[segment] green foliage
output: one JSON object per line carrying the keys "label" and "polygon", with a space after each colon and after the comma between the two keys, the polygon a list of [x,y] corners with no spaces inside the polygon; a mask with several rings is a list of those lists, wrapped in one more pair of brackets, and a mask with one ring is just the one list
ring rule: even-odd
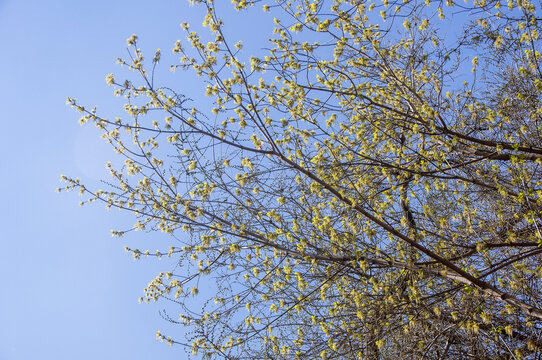
{"label": "green foliage", "polygon": [[[213,1],[192,1],[208,9],[203,23],[210,33],[197,34],[184,22],[188,43],[178,41],[172,50],[181,60],[170,69],[192,71],[201,77],[201,89],[213,102],[213,108],[191,107],[189,87],[173,90],[155,85],[154,68],[162,56],[158,50],[147,68],[135,34],[128,41],[131,57],[118,63],[134,71],[139,79],[120,82],[111,74],[105,80],[125,99],[129,120],[104,118],[69,99],[68,103],[84,114],[80,122],[93,122],[125,160],[121,168],[109,167],[115,183],[105,190],[88,190],[78,179],[64,178],[68,185],[107,205],[130,211],[138,218],[132,230],[161,231],[181,239],[167,251],[152,252],[126,248],[135,256],[170,256],[181,264],[175,272],[161,273],[145,290],[144,301],[170,299],[181,313],[178,322],[191,329],[188,341],[194,356],[233,359],[402,359],[533,358],[542,350],[542,86],[539,5],[523,0],[507,2],[479,0],[467,3],[424,1],[299,0],[270,2],[232,1],[239,12],[257,4],[277,19],[266,55],[243,57],[243,43],[231,44],[222,31],[228,25],[217,17]],[[186,342],[157,333],[158,338],[173,344]],[[195,298],[203,305],[191,308]]]}

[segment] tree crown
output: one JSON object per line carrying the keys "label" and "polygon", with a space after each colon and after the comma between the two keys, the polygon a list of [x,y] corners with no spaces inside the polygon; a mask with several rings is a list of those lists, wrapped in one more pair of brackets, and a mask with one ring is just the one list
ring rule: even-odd
{"label": "tree crown", "polygon": [[[291,1],[263,2],[232,1],[238,11],[257,5],[277,16],[265,55],[246,57],[242,42],[231,42],[224,33],[227,27],[213,1],[193,1],[207,10],[203,24],[210,32],[198,34],[183,22],[188,41],[177,41],[172,51],[181,60],[170,69],[192,71],[201,77],[201,89],[213,101],[210,109],[192,104],[189,86],[178,91],[155,84],[154,70],[162,57],[159,49],[147,67],[135,35],[127,40],[131,56],[118,62],[138,74],[138,80],[117,81],[112,74],[105,79],[118,96],[125,96],[128,119],[108,119],[68,98],[68,103],[83,113],[81,123],[93,122],[125,160],[120,168],[109,165],[114,182],[105,190],[90,190],[77,179],[64,177],[70,189],[76,188],[109,206],[133,212],[138,220],[131,230],[162,231],[176,239],[168,251],[151,252],[126,248],[135,256],[173,256],[180,264],[174,272],[163,272],[147,286],[143,300],[169,299],[181,309],[177,321],[191,329],[187,345],[195,356],[235,359],[254,358],[368,358],[534,358],[542,346],[541,249],[542,165],[542,86],[539,5],[526,1],[477,1],[458,5],[452,1]],[[186,342],[158,333],[169,344]],[[195,308],[191,297],[203,299]]]}

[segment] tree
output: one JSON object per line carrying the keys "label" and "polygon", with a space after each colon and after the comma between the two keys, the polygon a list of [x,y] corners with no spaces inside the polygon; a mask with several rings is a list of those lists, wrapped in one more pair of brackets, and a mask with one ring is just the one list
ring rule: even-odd
{"label": "tree", "polygon": [[[193,106],[188,87],[175,90],[155,85],[154,70],[161,57],[158,50],[147,69],[135,35],[128,39],[130,58],[118,61],[138,74],[138,80],[117,81],[111,74],[106,79],[127,102],[125,109],[131,120],[110,120],[68,99],[83,115],[80,122],[94,122],[126,162],[120,168],[109,167],[115,182],[104,190],[90,190],[77,179],[64,177],[68,189],[78,189],[92,200],[132,212],[138,219],[133,229],[170,233],[175,240],[169,251],[153,253],[127,248],[135,256],[171,256],[182,265],[174,272],[163,272],[145,290],[145,300],[170,299],[182,313],[177,321],[191,329],[187,341],[194,355],[213,358],[382,359],[540,359],[542,351],[542,95],[540,5],[524,0],[513,1],[479,0],[463,4],[444,1],[280,0],[273,2],[232,0],[240,12],[256,5],[276,16],[270,47],[262,56],[245,57],[241,41],[234,46],[224,33],[226,26],[212,0],[193,1],[208,10],[204,22],[210,33],[197,34],[185,23],[189,47],[178,41],[172,50],[181,61],[171,69],[195,71],[213,106]],[[157,335],[171,344],[184,344],[184,340]],[[191,297],[202,298],[196,308]]]}

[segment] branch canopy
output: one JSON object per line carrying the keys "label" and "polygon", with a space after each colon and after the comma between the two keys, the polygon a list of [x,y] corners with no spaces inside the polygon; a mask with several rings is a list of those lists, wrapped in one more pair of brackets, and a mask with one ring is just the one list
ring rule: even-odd
{"label": "branch canopy", "polygon": [[[184,344],[194,357],[237,359],[483,359],[535,358],[542,350],[542,93],[540,4],[525,0],[511,1],[479,0],[457,4],[453,1],[323,0],[232,1],[236,16],[224,5],[202,0],[193,2],[207,10],[202,31],[196,32],[183,22],[186,40],[174,44],[172,70],[194,72],[202,85],[161,86],[154,70],[163,57],[159,50],[147,66],[136,35],[128,39],[129,58],[118,61],[137,75],[121,83],[111,74],[105,80],[125,101],[126,119],[110,120],[68,98],[68,103],[82,113],[81,123],[93,122],[125,160],[122,166],[109,165],[113,181],[105,190],[90,190],[77,179],[64,177],[68,189],[78,189],[92,200],[134,213],[137,221],[132,229],[113,231],[116,236],[131,230],[160,231],[171,234],[172,248],[155,252],[126,248],[135,257],[166,256],[176,259],[175,271],[161,273],[147,287],[142,301],[171,300],[167,319],[190,328],[187,339],[157,335],[170,344]],[[226,34],[244,16],[258,16],[274,25],[265,49],[247,49]]]}

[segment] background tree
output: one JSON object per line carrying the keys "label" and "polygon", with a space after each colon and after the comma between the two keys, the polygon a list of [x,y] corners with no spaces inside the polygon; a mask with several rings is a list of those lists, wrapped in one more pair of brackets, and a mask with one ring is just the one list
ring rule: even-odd
{"label": "background tree", "polygon": [[[131,120],[110,120],[68,99],[83,115],[81,122],[93,121],[125,160],[123,167],[110,169],[115,182],[104,190],[89,190],[77,179],[65,178],[69,186],[91,195],[89,199],[133,212],[139,218],[133,229],[168,232],[175,240],[168,253],[128,249],[135,256],[170,256],[179,261],[175,271],[161,273],[145,290],[145,300],[169,299],[179,307],[180,319],[169,319],[190,327],[188,345],[194,355],[233,359],[257,358],[392,359],[541,358],[542,341],[541,244],[542,176],[542,74],[540,70],[540,5],[524,0],[507,2],[479,0],[463,4],[446,1],[304,1],[255,2],[277,18],[265,55],[246,57],[241,51],[243,43],[231,44],[213,1],[193,1],[208,10],[203,23],[211,32],[199,35],[183,24],[190,47],[178,41],[172,50],[181,59],[172,69],[195,71],[214,106],[193,107],[188,89],[175,90],[158,86],[153,72],[160,59],[159,50],[147,69],[135,35],[128,39],[130,58],[118,61],[140,75],[138,80],[120,82],[111,75],[106,80],[127,101],[125,108]],[[236,10],[245,11],[255,3],[233,0]],[[201,306],[190,308],[191,297],[201,298]],[[185,341],[157,334],[171,344]]]}

